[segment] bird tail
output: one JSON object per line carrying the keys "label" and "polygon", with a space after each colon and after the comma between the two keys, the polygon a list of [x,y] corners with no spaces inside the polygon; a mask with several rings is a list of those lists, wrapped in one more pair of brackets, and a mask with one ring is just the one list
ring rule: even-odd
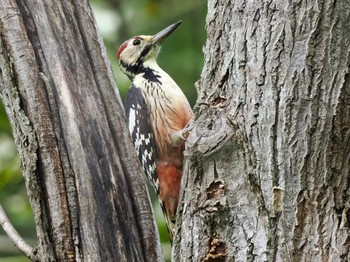
{"label": "bird tail", "polygon": [[174,234],[175,220],[174,218],[171,218],[166,210],[164,205],[161,199],[159,198],[160,203],[163,213],[165,220],[168,233],[169,238],[172,245],[172,243]]}

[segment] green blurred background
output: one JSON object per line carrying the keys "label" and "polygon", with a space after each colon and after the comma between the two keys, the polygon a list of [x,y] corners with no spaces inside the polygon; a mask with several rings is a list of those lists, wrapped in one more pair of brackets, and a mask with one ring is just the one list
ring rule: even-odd
{"label": "green blurred background", "polygon": [[[196,98],[195,82],[199,79],[203,64],[202,48],[205,42],[206,35],[205,30],[206,2],[198,0],[186,1],[164,0],[145,0],[141,1],[131,0],[126,1],[116,0],[90,0],[100,31],[103,36],[120,94],[123,101],[130,84],[129,79],[120,72],[115,56],[120,45],[126,40],[135,35],[144,34],[152,35],[169,25],[179,20],[184,23],[165,41],[158,59],[159,65],[170,74],[183,90],[193,106]],[[35,227],[32,212],[27,198],[23,179],[20,167],[20,162],[3,105],[0,102],[0,201],[15,227],[28,243],[35,246]],[[0,227],[0,262],[10,262],[29,261],[14,246]],[[168,240],[166,228],[161,210],[154,194],[152,194],[152,200],[161,236],[163,250],[166,260],[170,259],[170,244]]]}

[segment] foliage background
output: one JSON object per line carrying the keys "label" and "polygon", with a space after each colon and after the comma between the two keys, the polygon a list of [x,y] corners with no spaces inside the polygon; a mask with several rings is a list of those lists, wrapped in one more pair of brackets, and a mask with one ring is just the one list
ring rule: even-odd
{"label": "foliage background", "polygon": [[[124,99],[130,84],[129,80],[120,71],[115,56],[120,45],[129,38],[135,35],[156,33],[165,27],[181,19],[183,24],[164,42],[158,62],[163,69],[171,75],[183,90],[193,106],[195,102],[196,94],[194,83],[199,79],[203,63],[202,47],[205,41],[205,30],[206,2],[198,0],[186,1],[164,0],[144,0],[140,1],[134,0],[125,1],[119,0],[91,0],[90,3],[94,11],[111,63],[121,97]],[[0,102],[0,201],[17,230],[31,245],[35,246],[35,227],[32,212],[27,198],[18,156],[4,108]],[[0,227],[0,262],[9,262],[28,261],[14,246]],[[152,197],[155,211],[160,231],[164,255],[168,260],[170,256],[170,246],[162,213],[156,198],[153,193]]]}

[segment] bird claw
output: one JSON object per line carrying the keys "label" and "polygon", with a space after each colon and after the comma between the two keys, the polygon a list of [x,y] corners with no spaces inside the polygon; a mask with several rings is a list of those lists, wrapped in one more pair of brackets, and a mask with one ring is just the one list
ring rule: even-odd
{"label": "bird claw", "polygon": [[172,133],[171,136],[171,140],[173,145],[176,146],[180,145],[181,141],[187,141],[188,135],[189,137],[190,132],[192,129],[191,120],[183,129]]}
{"label": "bird claw", "polygon": [[179,137],[185,141],[187,141],[188,135],[189,137],[190,132],[193,128],[192,124],[192,120],[190,120],[188,124],[183,129],[178,132],[180,133]]}

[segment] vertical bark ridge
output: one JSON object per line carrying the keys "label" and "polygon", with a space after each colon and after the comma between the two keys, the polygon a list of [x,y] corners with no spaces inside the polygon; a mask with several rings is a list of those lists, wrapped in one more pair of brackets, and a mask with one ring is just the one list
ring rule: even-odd
{"label": "vertical bark ridge", "polygon": [[[347,261],[349,245],[347,241],[349,233],[348,226],[349,209],[346,203],[348,196],[349,147],[348,116],[347,111],[349,107],[348,92],[350,9],[349,3],[328,0],[315,2],[293,2],[283,1],[261,2],[213,0],[208,2],[207,30],[208,38],[205,48],[205,63],[201,78],[197,85],[199,96],[195,111],[197,118],[187,144],[187,154],[194,156],[186,162],[185,169],[187,173],[184,183],[192,190],[190,194],[183,192],[184,207],[179,211],[182,240],[175,239],[175,258],[182,257],[209,261],[215,257],[243,261]],[[208,201],[205,194],[213,181],[222,183],[224,200],[219,197],[213,202]],[[201,242],[187,234],[192,231],[199,232]],[[220,244],[213,245],[214,231]],[[189,212],[194,222],[188,224]],[[200,164],[203,168],[199,175]],[[186,245],[193,247],[187,250]],[[200,175],[201,179],[193,179]]]}
{"label": "vertical bark ridge", "polygon": [[[96,27],[90,7],[86,2],[57,1],[35,2],[5,0],[0,10],[2,30],[2,39],[8,56],[2,59],[1,69],[6,68],[8,61],[13,61],[13,78],[2,81],[7,88],[13,81],[22,103],[14,114],[23,111],[29,119],[28,124],[32,129],[33,144],[39,146],[33,150],[31,160],[25,154],[22,159],[24,166],[27,160],[34,167],[25,179],[28,184],[34,184],[39,190],[33,191],[28,187],[30,198],[36,218],[39,242],[39,255],[43,261],[112,261],[156,261],[161,260],[157,229],[154,223],[147,193],[140,168],[132,163],[137,159],[129,139],[120,98],[118,97],[111,70],[108,66],[105,50],[101,47],[102,42],[96,31]],[[15,117],[10,117],[15,131],[18,124]],[[18,149],[22,150],[23,144],[17,143]],[[5,104],[11,106],[9,100],[5,98]],[[15,28],[19,34],[13,34]],[[37,175],[37,182],[32,176]]]}

